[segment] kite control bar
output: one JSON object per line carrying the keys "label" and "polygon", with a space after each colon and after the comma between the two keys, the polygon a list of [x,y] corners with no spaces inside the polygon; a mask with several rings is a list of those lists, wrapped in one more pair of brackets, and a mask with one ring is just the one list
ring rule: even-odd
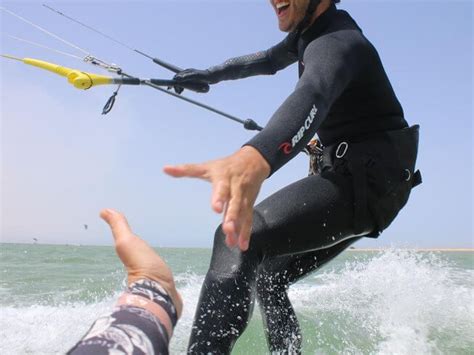
{"label": "kite control bar", "polygon": [[[112,108],[119,90],[122,85],[143,85],[151,87],[166,94],[200,107],[232,120],[241,124],[248,130],[254,130],[261,131],[263,128],[259,126],[256,122],[250,119],[242,119],[192,99],[162,88],[163,87],[181,87],[193,91],[204,93],[209,91],[209,85],[206,83],[187,83],[174,80],[158,79],[141,79],[126,73],[117,65],[111,64],[92,55],[86,50],[33,22],[1,6],[1,10],[11,15],[76,50],[83,53],[83,57],[50,48],[46,46],[27,40],[11,36],[10,37],[20,41],[24,42],[74,58],[108,71],[119,76],[113,77],[96,74],[66,67],[40,60],[31,58],[22,58],[6,55],[1,55],[5,58],[16,60],[35,67],[43,69],[67,78],[67,81],[77,89],[86,90],[98,85],[118,85],[118,88],[108,100],[103,110],[102,114],[107,114]],[[135,49],[93,28],[46,5],[43,5],[48,9],[101,35],[137,53],[150,59],[155,63],[175,73],[182,71],[182,69],[174,65]]]}
{"label": "kite control bar", "polygon": [[[137,78],[120,71],[118,72],[122,77],[111,77],[82,71],[58,65],[53,63],[31,58],[20,58],[8,55],[1,55],[5,58],[23,62],[25,64],[39,68],[56,74],[66,78],[68,82],[77,89],[86,90],[95,86],[106,85],[143,85],[148,86],[167,94],[208,110],[242,124],[248,130],[255,130],[259,131],[263,129],[254,121],[250,119],[244,120],[207,105],[164,89],[161,86],[168,87],[176,84],[175,80],[155,79],[143,79]],[[108,113],[112,108],[117,94],[117,90],[107,102],[103,110],[103,114]],[[185,88],[189,85],[185,82]]]}

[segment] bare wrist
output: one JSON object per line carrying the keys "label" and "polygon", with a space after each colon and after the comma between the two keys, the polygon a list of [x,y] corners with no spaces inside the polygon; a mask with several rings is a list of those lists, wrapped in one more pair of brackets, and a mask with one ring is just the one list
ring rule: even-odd
{"label": "bare wrist", "polygon": [[263,176],[265,180],[270,175],[271,169],[270,165],[261,153],[257,149],[251,146],[247,145],[241,148],[238,152],[246,157],[252,166],[253,165],[258,171],[259,175]]}

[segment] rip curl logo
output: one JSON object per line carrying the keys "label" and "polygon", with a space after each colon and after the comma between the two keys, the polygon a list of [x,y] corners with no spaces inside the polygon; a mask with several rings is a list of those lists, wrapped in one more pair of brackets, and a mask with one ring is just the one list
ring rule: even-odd
{"label": "rip curl logo", "polygon": [[290,154],[293,148],[291,144],[287,142],[282,144],[281,144],[279,148],[280,149],[282,150],[284,154]]}
{"label": "rip curl logo", "polygon": [[282,143],[279,147],[279,150],[282,150],[284,154],[288,155],[289,154],[290,154],[296,145],[304,136],[311,126],[318,111],[317,107],[314,104],[313,106],[303,125],[304,126],[301,126],[296,135],[292,138],[291,142],[286,142]]}

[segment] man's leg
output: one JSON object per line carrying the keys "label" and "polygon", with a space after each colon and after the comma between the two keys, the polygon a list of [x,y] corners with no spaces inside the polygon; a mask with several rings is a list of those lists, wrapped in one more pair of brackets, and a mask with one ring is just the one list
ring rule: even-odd
{"label": "man's leg", "polygon": [[319,268],[334,258],[356,241],[360,239],[359,237],[354,237],[329,248],[293,255],[278,257],[269,259],[261,265],[257,278],[257,296],[264,325],[264,329],[266,336],[268,345],[271,352],[283,353],[288,352],[296,354],[301,352],[302,338],[300,327],[294,310],[288,296],[288,292],[289,286],[302,278],[307,276],[313,271]]}
{"label": "man's leg", "polygon": [[[202,288],[200,300],[197,308],[188,350],[192,353],[230,353],[235,342],[245,329],[253,308],[255,283],[259,267],[264,261],[280,256],[330,248],[354,237],[352,179],[329,174],[324,178],[319,175],[308,177],[290,185],[272,195],[255,208],[253,228],[249,249],[244,253],[237,249],[229,249],[224,242],[224,235],[220,227],[216,231],[211,265]],[[368,232],[373,228],[371,221],[366,221]]]}

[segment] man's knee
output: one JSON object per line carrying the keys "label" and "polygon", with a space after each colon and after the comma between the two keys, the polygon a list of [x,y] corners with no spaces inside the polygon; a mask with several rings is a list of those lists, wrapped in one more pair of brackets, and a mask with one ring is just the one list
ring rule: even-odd
{"label": "man's knee", "polygon": [[225,247],[225,239],[226,237],[223,231],[222,224],[220,224],[216,229],[214,235],[213,249],[220,248],[224,245]]}
{"label": "man's knee", "polygon": [[260,239],[266,228],[265,222],[259,213],[254,213],[254,221],[252,227],[252,231],[249,248],[247,251],[243,252],[237,246],[229,248],[225,242],[226,237],[221,224],[216,228],[214,236],[213,248],[210,271],[216,272],[220,274],[231,274],[242,271],[251,265],[254,267],[261,263],[265,251],[264,249],[265,245]]}

